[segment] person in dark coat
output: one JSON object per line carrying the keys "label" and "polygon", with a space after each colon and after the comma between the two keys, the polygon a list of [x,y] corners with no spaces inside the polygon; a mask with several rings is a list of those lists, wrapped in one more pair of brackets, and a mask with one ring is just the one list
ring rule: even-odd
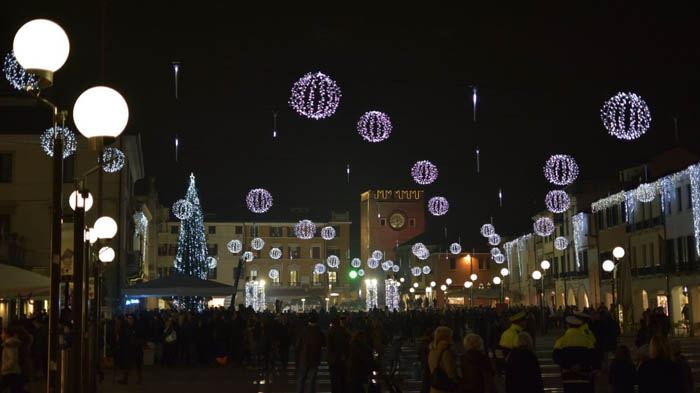
{"label": "person in dark coat", "polygon": [[682,374],[682,379],[683,393],[692,393],[694,390],[694,381],[693,377],[692,370],[687,359],[682,355],[681,350],[680,341],[674,340],[671,344],[671,360],[676,364],[680,366]]}
{"label": "person in dark coat", "polygon": [[464,340],[465,353],[460,358],[460,365],[462,378],[460,385],[460,392],[467,393],[495,393],[494,375],[490,360],[484,353],[484,345],[481,337],[475,334],[468,334]]}
{"label": "person in dark coat", "polygon": [[425,329],[422,335],[419,340],[418,356],[421,366],[422,384],[420,393],[429,393],[431,385],[429,363],[428,359],[429,357],[430,345],[433,339],[432,335],[433,331],[430,329]]}
{"label": "person in dark coat", "polygon": [[344,316],[339,318],[334,319],[328,332],[327,349],[328,364],[331,381],[331,393],[344,393],[346,382],[346,363],[349,350],[350,340],[350,336],[346,329],[346,319]]}
{"label": "person in dark coat", "polygon": [[668,340],[665,336],[653,336],[649,345],[649,359],[644,361],[638,369],[638,375],[639,393],[678,392],[682,392],[682,370],[680,366],[672,362],[670,346]]}
{"label": "person in dark coat", "polygon": [[521,332],[518,336],[516,347],[512,349],[508,357],[506,368],[506,393],[543,393],[544,389],[540,366],[538,360],[533,352],[533,344],[532,337],[526,332]]}
{"label": "person in dark coat", "polygon": [[[308,324],[300,334],[297,341],[296,348],[299,355],[298,358],[298,393],[303,393],[308,390],[311,393],[315,393],[316,389],[316,380],[318,368],[321,360],[321,352],[322,348],[325,344],[325,338],[318,325],[318,316],[314,313],[310,314]],[[307,383],[309,386],[307,390]]]}
{"label": "person in dark coat", "polygon": [[631,358],[630,350],[625,345],[620,345],[617,349],[613,361],[611,362],[609,374],[609,381],[614,393],[633,393],[636,380],[636,371]]}
{"label": "person in dark coat", "polygon": [[129,372],[132,367],[136,367],[137,373],[137,383],[141,383],[142,377],[143,353],[144,336],[138,329],[133,315],[128,315],[126,324],[122,325],[119,337],[121,364],[123,372],[123,378],[117,382],[125,385],[128,381]]}
{"label": "person in dark coat", "polygon": [[278,345],[279,355],[280,361],[282,366],[282,370],[286,370],[288,366],[292,334],[292,327],[289,322],[287,315],[283,313],[280,324],[278,327],[278,339],[279,347]]}
{"label": "person in dark coat", "polygon": [[347,366],[347,393],[365,393],[365,387],[368,383],[373,363],[372,351],[368,343],[367,336],[364,331],[360,330],[353,335],[349,348]]}

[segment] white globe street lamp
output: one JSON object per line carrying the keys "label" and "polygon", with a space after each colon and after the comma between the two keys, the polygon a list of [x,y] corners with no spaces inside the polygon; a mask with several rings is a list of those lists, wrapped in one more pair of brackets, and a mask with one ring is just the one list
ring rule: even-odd
{"label": "white globe street lamp", "polygon": [[506,268],[502,268],[500,272],[503,277],[504,275],[504,277],[509,275],[510,273],[508,269]]}
{"label": "white globe street lamp", "polygon": [[603,270],[607,272],[611,272],[614,270],[615,264],[613,261],[609,260],[605,260],[602,265]]}
{"label": "white globe street lamp", "polygon": [[542,273],[540,271],[536,270],[532,272],[532,278],[535,280],[540,280],[542,277]]}
{"label": "white globe street lamp", "polygon": [[467,288],[471,288],[473,285],[474,284],[470,281],[465,281],[464,285],[466,289]]}
{"label": "white globe street lamp", "polygon": [[495,285],[500,285],[502,280],[501,279],[500,277],[496,276],[492,278],[494,279],[492,280]]}
{"label": "white globe street lamp", "polygon": [[623,247],[618,246],[614,248],[612,252],[614,257],[619,260],[620,259],[622,259],[625,255],[625,251]]}
{"label": "white globe street lamp", "polygon": [[543,260],[541,263],[541,268],[546,271],[547,270],[552,266],[548,260]]}
{"label": "white globe street lamp", "polygon": [[53,82],[53,74],[63,66],[70,52],[70,44],[66,32],[55,22],[45,19],[35,19],[24,24],[16,33],[13,43],[13,51],[18,63],[28,72],[36,74],[40,78],[39,87],[44,88],[51,86]]}
{"label": "white globe street lamp", "polygon": [[79,132],[87,138],[102,137],[116,137],[120,135],[126,127],[129,117],[129,110],[125,100],[120,93],[113,89],[105,86],[97,86],[84,91],[78,98],[75,103],[73,111],[73,116],[74,122]]}
{"label": "white globe street lamp", "polygon": [[452,284],[452,280],[451,278],[447,278],[445,281],[447,285],[451,285]]}
{"label": "white globe street lamp", "polygon": [[74,210],[79,207],[79,208],[83,208],[86,212],[90,210],[93,205],[93,199],[92,195],[89,191],[86,199],[79,191],[75,190],[71,194],[69,198],[69,205],[72,210]]}
{"label": "white globe street lamp", "polygon": [[116,221],[110,217],[104,216],[97,219],[94,224],[93,228],[96,232],[96,236],[100,239],[111,239],[117,234],[118,228]]}
{"label": "white globe street lamp", "polygon": [[414,288],[410,288],[409,291],[410,293],[414,293],[415,291],[415,289]]}
{"label": "white globe street lamp", "polygon": [[103,247],[99,250],[98,254],[98,257],[100,261],[104,263],[108,263],[113,261],[115,257],[115,250],[110,247]]}
{"label": "white globe street lamp", "polygon": [[442,291],[446,291],[447,290],[447,286],[443,284],[443,286],[442,284],[440,288]]}
{"label": "white globe street lamp", "polygon": [[430,286],[431,287],[436,287],[436,283],[435,281],[431,281]]}
{"label": "white globe street lamp", "polygon": [[471,274],[470,278],[472,281],[476,281],[478,277],[477,274],[473,273],[475,274]]}
{"label": "white globe street lamp", "polygon": [[414,289],[415,288],[418,288],[419,286],[419,285],[417,282],[413,284]]}

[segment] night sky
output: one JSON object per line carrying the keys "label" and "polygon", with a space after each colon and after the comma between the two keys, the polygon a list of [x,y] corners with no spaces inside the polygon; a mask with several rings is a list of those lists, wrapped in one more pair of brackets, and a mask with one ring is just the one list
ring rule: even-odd
{"label": "night sky", "polygon": [[[246,10],[205,2],[162,2],[144,7],[135,2],[92,2],[80,7],[38,6],[15,1],[4,6],[0,22],[0,50],[10,51],[15,31],[28,20],[45,16],[63,26],[71,41],[71,54],[47,94],[69,109],[82,90],[103,83],[123,93],[132,112],[126,132],[142,134],[147,175],[156,177],[162,204],[168,205],[185,195],[188,172],[195,172],[204,209],[222,219],[248,218],[244,198],[249,188],[262,187],[271,190],[276,203],[265,219],[276,220],[290,207],[310,207],[318,211],[351,210],[353,221],[359,224],[359,193],[370,188],[418,188],[409,175],[414,161],[426,158],[439,166],[438,182],[425,188],[427,196],[443,195],[452,205],[447,217],[429,220],[429,229],[440,232],[445,225],[452,241],[459,235],[465,248],[487,248],[477,229],[492,216],[498,233],[515,235],[531,231],[531,215],[544,208],[544,195],[549,188],[540,170],[551,153],[573,154],[581,168],[580,182],[591,182],[643,161],[675,144],[672,117],[679,117],[680,145],[698,153],[700,34],[698,9],[540,9],[536,10],[426,9],[409,18],[373,9],[357,17],[350,9],[319,15],[291,15],[275,9]],[[619,91],[632,91],[645,98],[653,117],[651,129],[638,141],[624,142],[606,134],[598,114],[604,101]],[[287,103],[292,84],[306,72],[323,71],[336,81],[344,93],[337,113],[327,120],[301,118]],[[365,143],[355,130],[358,118],[367,110],[386,111],[395,126],[390,139],[378,144]],[[180,61],[180,101],[175,102],[172,61]],[[471,85],[478,86],[477,123],[472,122]],[[44,127],[25,122],[2,128],[40,132]],[[176,131],[181,137],[180,160],[175,163],[173,141]],[[279,111],[277,140],[272,138],[272,111]],[[481,149],[481,174],[476,173],[475,146]],[[17,95],[3,82],[1,96]],[[345,164],[351,164],[351,183],[346,183]],[[498,189],[503,189],[503,208],[498,208]]]}

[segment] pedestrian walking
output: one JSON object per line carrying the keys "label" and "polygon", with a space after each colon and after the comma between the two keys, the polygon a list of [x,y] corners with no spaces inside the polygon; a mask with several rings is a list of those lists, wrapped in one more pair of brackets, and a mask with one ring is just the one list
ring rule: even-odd
{"label": "pedestrian walking", "polygon": [[682,367],[671,360],[671,351],[669,341],[665,336],[657,335],[652,337],[649,346],[649,358],[642,363],[638,370],[638,375],[639,393],[678,392],[683,392],[682,381]]}
{"label": "pedestrian walking", "polygon": [[26,382],[22,374],[20,362],[20,348],[22,344],[18,330],[11,326],[2,330],[2,365],[0,371],[0,392],[4,392],[9,388],[10,393],[20,393],[25,392],[23,387]]}
{"label": "pedestrian walking", "polygon": [[458,389],[458,378],[456,368],[455,356],[452,350],[452,329],[442,326],[435,329],[433,342],[430,346],[429,358],[429,362],[431,381],[431,393],[437,393],[456,392]]}
{"label": "pedestrian walking", "polygon": [[590,393],[594,392],[593,381],[593,366],[596,361],[596,357],[594,348],[594,344],[591,339],[581,328],[584,322],[574,316],[566,316],[567,329],[563,336],[556,340],[553,353],[553,359],[561,368],[562,381],[565,393]]}
{"label": "pedestrian walking", "polygon": [[307,391],[311,393],[315,393],[316,389],[316,378],[321,359],[321,350],[325,343],[325,338],[318,325],[318,316],[314,313],[310,313],[308,324],[300,334],[297,341],[296,348],[298,354],[298,393],[303,393]]}
{"label": "pedestrian walking", "polygon": [[350,342],[350,336],[346,329],[346,317],[336,317],[333,321],[328,333],[327,346],[327,359],[331,381],[331,389],[332,393],[344,393],[346,384],[347,360]]}
{"label": "pedestrian walking", "polygon": [[367,340],[367,336],[365,332],[361,330],[355,333],[350,341],[347,365],[347,393],[365,393],[369,384],[369,378],[373,368],[373,363],[372,352]]}
{"label": "pedestrian walking", "polygon": [[518,335],[518,339],[516,347],[512,349],[508,357],[505,380],[507,393],[544,393],[544,387],[539,362],[533,351],[534,346],[532,338],[528,332],[522,332]]}
{"label": "pedestrian walking", "polygon": [[671,360],[680,367],[682,375],[682,393],[692,393],[694,390],[694,381],[692,371],[688,361],[685,357],[681,352],[681,346],[679,340],[675,340],[671,342]]}
{"label": "pedestrian walking", "polygon": [[611,363],[609,373],[609,381],[614,393],[633,393],[636,382],[636,372],[629,348],[624,345],[620,345],[617,349],[613,360]]}
{"label": "pedestrian walking", "polygon": [[460,392],[465,393],[495,393],[496,389],[494,381],[493,369],[490,360],[485,354],[483,341],[481,337],[475,334],[468,334],[463,341],[465,352],[460,358],[460,368],[462,377],[460,385]]}

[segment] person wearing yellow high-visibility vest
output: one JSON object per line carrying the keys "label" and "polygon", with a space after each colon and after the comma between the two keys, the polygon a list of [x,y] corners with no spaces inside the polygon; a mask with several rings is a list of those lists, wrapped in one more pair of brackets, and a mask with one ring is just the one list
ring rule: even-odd
{"label": "person wearing yellow high-visibility vest", "polygon": [[594,343],[584,330],[582,329],[583,321],[574,316],[570,316],[565,319],[568,327],[563,336],[557,339],[554,346],[553,359],[561,368],[562,381],[565,393],[590,393],[594,392],[593,383],[593,366],[596,361],[596,356],[594,347]]}
{"label": "person wearing yellow high-visibility vest", "polygon": [[509,351],[517,346],[517,342],[518,336],[524,329],[526,325],[526,311],[522,311],[510,317],[511,324],[509,328],[505,330],[502,334],[499,342],[499,346],[505,351]]}

